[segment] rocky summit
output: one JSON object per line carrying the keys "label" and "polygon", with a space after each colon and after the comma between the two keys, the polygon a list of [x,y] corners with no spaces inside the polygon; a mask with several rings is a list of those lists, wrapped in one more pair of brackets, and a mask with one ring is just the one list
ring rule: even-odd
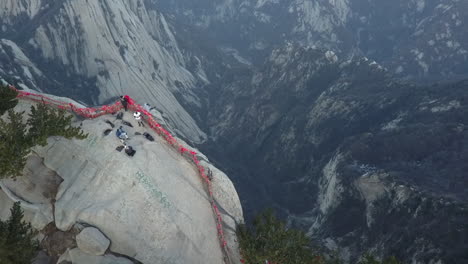
{"label": "rocky summit", "polygon": [[[68,140],[61,138],[50,138],[46,147],[36,147],[29,157],[23,176],[15,180],[1,180],[1,219],[7,218],[12,201],[21,200],[28,220],[45,235],[44,242],[53,237],[49,231],[51,225],[64,232],[76,233],[76,247],[64,248],[56,253],[61,259],[80,264],[99,263],[182,263],[223,263],[225,256],[221,249],[217,227],[206,189],[194,164],[183,156],[162,138],[145,127],[139,127],[129,111],[122,118],[134,126],[130,127],[110,114],[91,120],[76,119],[73,124],[79,126],[90,136],[84,140]],[[243,223],[243,214],[237,193],[228,177],[213,166],[204,157],[203,166],[212,172],[214,192],[216,203],[222,212],[230,257],[236,261],[240,260],[234,231],[237,223]],[[115,134],[115,129],[109,134],[103,132],[112,128],[110,124],[123,127],[130,137],[128,144],[137,151],[132,158],[123,151],[119,152],[115,148],[122,144]],[[15,111],[27,111],[32,104],[22,99]],[[145,131],[154,135],[154,141],[150,141],[141,135]],[[112,258],[122,256],[128,259],[112,262]],[[59,239],[55,244],[65,243],[65,239]]]}

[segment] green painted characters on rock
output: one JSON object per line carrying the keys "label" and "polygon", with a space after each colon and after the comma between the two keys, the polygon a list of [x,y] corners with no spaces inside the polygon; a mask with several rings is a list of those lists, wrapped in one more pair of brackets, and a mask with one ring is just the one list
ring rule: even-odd
{"label": "green painted characters on rock", "polygon": [[151,195],[152,196],[158,200],[159,200],[162,205],[166,208],[168,208],[172,207],[172,206],[167,197],[162,191],[160,191],[156,184],[153,184],[147,176],[143,173],[139,171],[136,174],[136,178]]}
{"label": "green painted characters on rock", "polygon": [[95,146],[97,142],[97,138],[98,140],[97,136],[93,136],[95,135],[91,136],[88,136],[87,140],[88,144],[89,147],[91,148],[95,147]]}

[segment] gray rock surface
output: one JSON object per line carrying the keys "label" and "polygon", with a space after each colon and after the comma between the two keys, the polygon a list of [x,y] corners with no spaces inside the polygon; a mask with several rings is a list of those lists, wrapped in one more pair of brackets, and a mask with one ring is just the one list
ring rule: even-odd
{"label": "gray rock surface", "polygon": [[[0,191],[0,219],[7,219],[10,214],[10,209],[13,203],[17,201],[21,201],[21,206],[24,211],[26,221],[30,222],[34,228],[41,230],[53,221],[53,208],[52,204],[57,192],[59,184],[62,182],[62,179],[57,173],[46,166],[43,162],[42,157],[38,156],[33,150],[28,158],[23,172],[23,176],[15,179],[4,179],[0,180],[0,187],[2,191]],[[23,102],[15,108],[15,111],[24,111],[28,113],[31,104],[28,102]],[[73,102],[79,107],[83,107],[82,105],[66,98],[49,95],[50,98],[60,100],[64,102]],[[1,118],[5,118],[4,114]]]}
{"label": "gray rock surface", "polygon": [[228,249],[231,255],[230,256],[233,260],[237,261],[242,258],[238,249],[238,243],[236,234],[237,224],[244,223],[242,211],[238,210],[239,197],[230,195],[236,191],[233,184],[223,172],[205,161],[201,161],[201,164],[207,173],[211,170],[213,193],[214,197],[221,214],[223,221],[225,238],[228,245]]}
{"label": "gray rock surface", "polygon": [[10,198],[10,200],[18,201],[22,201],[22,208],[34,214],[34,217],[31,222],[34,227],[40,230],[53,220],[52,212],[52,208],[50,201],[55,198],[58,186],[62,180],[55,172],[49,169],[42,163],[42,159],[33,153],[32,152],[27,161],[26,166],[23,172],[24,177],[19,177],[15,180],[11,179],[4,179],[0,181],[0,185],[4,191]]}
{"label": "gray rock surface", "polygon": [[[110,251],[128,256],[144,263],[223,263],[223,255],[218,237],[215,220],[204,185],[193,163],[184,157],[161,137],[155,135],[155,141],[151,142],[140,136],[134,134],[138,132],[142,133],[149,130],[134,124],[134,128],[123,126],[131,137],[128,143],[137,151],[134,157],[129,157],[123,151],[119,152],[114,149],[121,144],[114,131],[106,137],[102,132],[110,126],[104,121],[109,120],[120,126],[120,121],[109,115],[92,120],[76,121],[75,125],[82,125],[83,130],[90,134],[86,140],[68,140],[61,138],[49,138],[47,146],[34,149],[37,157],[43,158],[43,165],[63,179],[56,196],[54,216],[56,226],[63,231],[67,231],[78,223],[94,226],[103,232],[112,242]],[[234,227],[234,222],[242,222],[242,210],[238,196],[232,184],[225,174],[216,172],[216,187],[221,191],[216,197],[226,221],[223,225]],[[231,236],[228,246],[234,263],[238,262],[238,250],[234,240]],[[31,104],[21,100],[16,110],[26,110]],[[130,112],[126,112],[123,119],[134,123]],[[25,189],[17,188],[19,197],[24,197]]]}
{"label": "gray rock surface", "polygon": [[65,263],[70,262],[73,264],[134,264],[131,260],[121,257],[117,257],[113,255],[95,256],[87,254],[83,252],[78,248],[73,248],[75,249],[68,250],[60,257],[57,263]]}
{"label": "gray rock surface", "polygon": [[76,237],[76,241],[79,249],[84,252],[90,255],[103,255],[109,247],[110,243],[109,239],[96,228],[92,227],[87,227],[80,232]]}
{"label": "gray rock surface", "polygon": [[[76,222],[84,222],[97,227],[105,233],[112,241],[111,250],[137,259],[145,263],[187,263],[191,262],[220,263],[222,259],[214,220],[204,187],[193,165],[184,159],[161,138],[157,136],[155,142],[150,142],[142,137],[133,136],[129,143],[137,152],[133,159],[115,149],[120,143],[113,133],[105,138],[101,132],[109,126],[101,119],[83,121],[83,128],[91,135],[84,141],[71,141],[60,139],[51,139],[48,147],[37,151],[44,154],[46,164],[57,171],[64,179],[57,196],[55,218],[57,227],[66,231]],[[130,136],[135,131],[146,131],[136,125],[134,129],[125,127]],[[128,114],[123,119],[131,120]],[[48,156],[46,152],[56,154]],[[211,252],[205,255],[200,252]]]}
{"label": "gray rock surface", "polygon": [[14,202],[21,202],[21,206],[25,213],[25,220],[31,223],[34,228],[38,229],[42,229],[48,224],[53,221],[52,208],[51,204],[43,204],[39,203],[35,204],[26,202],[19,196],[12,192],[3,181],[0,181],[0,188],[2,191],[0,195],[1,212],[0,217],[5,220],[10,216],[10,209]]}

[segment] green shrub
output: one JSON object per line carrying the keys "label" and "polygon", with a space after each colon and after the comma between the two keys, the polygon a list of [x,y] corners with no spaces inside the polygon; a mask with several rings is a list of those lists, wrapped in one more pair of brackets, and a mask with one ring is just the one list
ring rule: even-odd
{"label": "green shrub", "polygon": [[80,127],[71,127],[71,121],[74,116],[66,115],[65,110],[59,109],[59,110],[51,108],[44,104],[38,104],[37,107],[31,105],[31,111],[27,123],[29,127],[28,135],[31,139],[33,145],[38,145],[43,146],[47,145],[47,138],[53,136],[61,136],[69,139],[73,138],[84,139],[88,136],[82,132]]}
{"label": "green shrub", "polygon": [[5,264],[30,264],[32,259],[36,255],[38,248],[38,243],[34,238],[35,233],[32,229],[30,224],[27,224],[22,220],[24,215],[20,207],[20,203],[16,202],[11,209],[11,217],[6,221],[0,221],[0,263]]}

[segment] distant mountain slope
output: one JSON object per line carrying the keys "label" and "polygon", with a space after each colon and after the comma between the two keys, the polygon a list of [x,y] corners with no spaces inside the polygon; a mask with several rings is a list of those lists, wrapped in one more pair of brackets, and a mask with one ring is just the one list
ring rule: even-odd
{"label": "distant mountain slope", "polygon": [[152,8],[147,8],[144,1],[136,0],[121,2],[109,0],[103,1],[18,1],[3,0],[0,3],[0,28],[2,32],[0,36],[0,73],[4,76],[16,76],[21,79],[30,87],[72,97],[94,103],[101,103],[122,94],[128,94],[142,101],[148,102],[167,114],[168,118],[188,137],[195,142],[202,142],[205,136],[181,104],[200,109],[200,101],[195,88],[208,83],[205,73],[197,64],[197,57],[186,57],[179,48],[173,30],[163,14]]}
{"label": "distant mountain slope", "polygon": [[248,214],[260,207],[272,205],[282,212],[293,224],[308,230],[310,235],[331,249],[341,248],[344,259],[353,260],[363,252],[371,251],[379,255],[393,254],[408,263],[465,263],[468,259],[465,235],[468,231],[468,181],[466,177],[468,154],[468,81],[428,86],[419,86],[393,81],[381,66],[367,59],[340,61],[332,53],[317,49],[289,45],[273,52],[261,69],[240,72],[223,88],[218,100],[207,118],[213,142],[207,149],[227,166],[245,201],[244,206]]}
{"label": "distant mountain slope", "polygon": [[416,0],[378,1],[356,0],[295,0],[291,1],[261,0],[188,1],[184,0],[153,0],[165,14],[169,15],[178,23],[192,25],[214,41],[219,46],[228,46],[238,50],[244,56],[252,57],[255,61],[260,62],[275,48],[287,42],[298,42],[302,44],[331,49],[343,56],[350,57],[357,55],[364,55],[375,60],[391,70],[391,72],[401,77],[440,79],[452,78],[461,75],[466,77],[468,68],[468,37],[464,29],[467,25],[468,2],[458,0]]}

